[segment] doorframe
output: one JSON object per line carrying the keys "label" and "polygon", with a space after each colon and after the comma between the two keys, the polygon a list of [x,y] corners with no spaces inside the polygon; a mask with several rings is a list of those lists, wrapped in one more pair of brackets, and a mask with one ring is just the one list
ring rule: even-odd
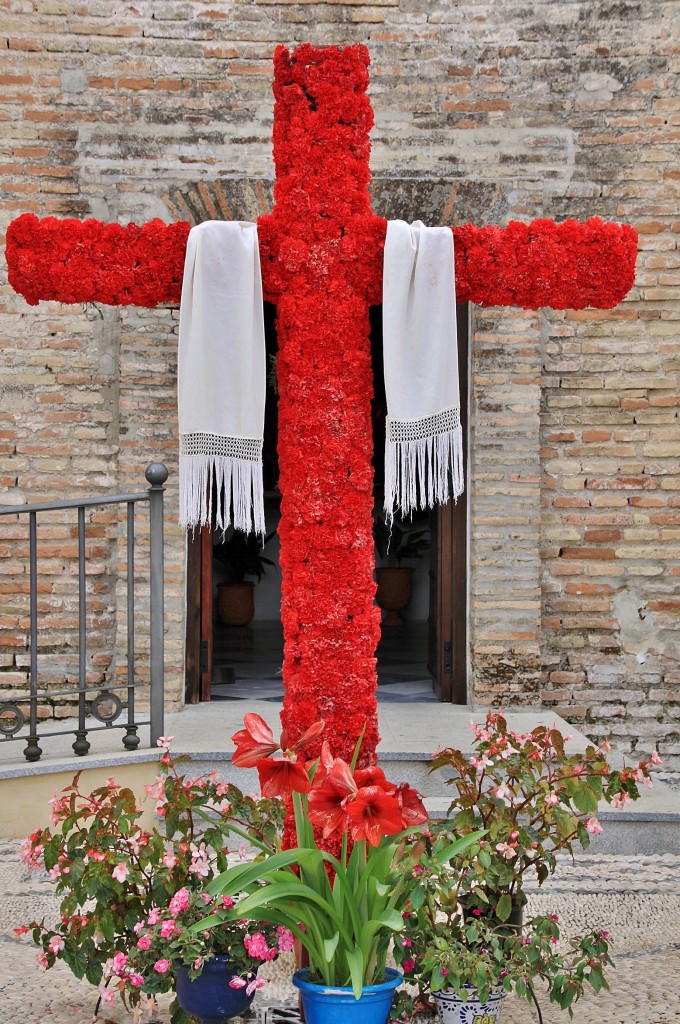
{"label": "doorframe", "polygon": [[459,498],[435,509],[436,522],[434,532],[436,542],[434,576],[430,593],[435,602],[434,655],[430,661],[434,690],[440,701],[463,705],[467,704],[469,664],[468,637],[468,615],[469,567],[468,560],[469,486],[468,476],[469,458],[469,350],[471,303],[458,306],[457,324],[460,412],[463,440],[463,467],[466,484],[463,494]]}
{"label": "doorframe", "polygon": [[[457,323],[459,378],[465,490],[460,498],[436,509],[438,546],[437,589],[437,662],[435,676],[435,691],[441,701],[466,706],[469,668],[468,631],[469,553],[468,548],[469,510],[469,376],[471,321],[471,303],[459,304]],[[186,583],[185,703],[192,704],[210,700],[213,669],[213,610],[212,531],[208,526],[187,533]]]}

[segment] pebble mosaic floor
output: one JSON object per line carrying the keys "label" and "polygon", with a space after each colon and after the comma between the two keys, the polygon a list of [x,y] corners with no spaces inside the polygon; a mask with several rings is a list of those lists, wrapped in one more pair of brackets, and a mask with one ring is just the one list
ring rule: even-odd
{"label": "pebble mosaic floor", "polygon": [[[642,857],[582,855],[574,862],[562,862],[555,877],[530,896],[529,912],[558,912],[565,935],[585,927],[598,926],[611,931],[616,969],[611,976],[612,992],[587,996],[574,1007],[574,1024],[680,1024],[680,856],[670,855]],[[50,883],[44,875],[29,872],[18,860],[18,843],[0,842],[0,1024],[91,1024],[96,992],[89,984],[75,981],[67,968],[60,964],[47,973],[35,966],[35,949],[28,938],[17,939],[12,932],[15,925],[45,916],[49,919],[57,910]],[[283,959],[268,967],[271,979],[256,1006],[256,1024],[293,1024],[297,1021],[296,998],[288,982],[293,966]],[[511,996],[504,1007],[502,1024],[534,1024],[537,1020],[535,1009]],[[120,1004],[101,1011],[97,1024],[132,1024],[132,1019]],[[567,1024],[569,1019],[539,995],[544,1024]],[[167,999],[153,1018],[159,1024],[167,1024]],[[421,1018],[419,1024],[425,1021],[436,1024],[436,1018]]]}

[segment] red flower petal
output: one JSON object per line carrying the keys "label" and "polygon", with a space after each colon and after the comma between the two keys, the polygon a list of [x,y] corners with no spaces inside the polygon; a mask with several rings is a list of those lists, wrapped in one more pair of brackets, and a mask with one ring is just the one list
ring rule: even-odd
{"label": "red flower petal", "polygon": [[370,845],[377,846],[382,836],[396,834],[404,828],[397,799],[387,794],[380,786],[369,786],[359,790],[355,799],[348,804],[347,813],[350,820],[351,837],[355,841],[366,839]]}
{"label": "red flower petal", "polygon": [[396,794],[401,815],[405,827],[416,826],[425,823],[429,817],[421,798],[420,794],[407,783],[403,783],[396,789]]}
{"label": "red flower petal", "polygon": [[307,774],[303,766],[286,758],[264,758],[259,761],[257,766],[262,796],[266,798],[281,797],[287,801],[291,800],[293,792],[308,793],[311,787]]}
{"label": "red flower petal", "polygon": [[243,717],[246,728],[231,736],[236,748],[231,761],[236,767],[247,768],[257,766],[260,760],[267,757],[279,748],[274,739],[272,731],[260,716],[251,712]]}

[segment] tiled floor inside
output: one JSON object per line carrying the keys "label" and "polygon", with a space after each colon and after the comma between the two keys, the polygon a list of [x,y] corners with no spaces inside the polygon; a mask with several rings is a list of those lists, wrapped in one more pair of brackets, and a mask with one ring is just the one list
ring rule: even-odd
{"label": "tiled floor inside", "polygon": [[[255,699],[276,702],[283,701],[283,688],[280,674],[282,659],[282,634],[280,622],[254,622],[248,627],[230,627],[216,623],[214,637],[214,668],[212,690],[212,700],[238,700]],[[378,683],[377,694],[379,703],[436,701],[431,674],[427,671],[427,622],[404,622],[401,626],[384,627],[378,650]]]}

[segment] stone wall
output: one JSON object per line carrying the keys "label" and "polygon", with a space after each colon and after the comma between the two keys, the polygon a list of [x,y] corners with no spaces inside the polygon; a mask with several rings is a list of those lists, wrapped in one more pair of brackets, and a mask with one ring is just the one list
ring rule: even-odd
{"label": "stone wall", "polygon": [[[5,54],[0,81],[2,227],[21,212],[127,220],[259,215],[271,202],[271,58],[275,45],[367,43],[372,59],[374,196],[377,212],[435,223],[506,223],[510,218],[600,216],[632,223],[641,234],[636,288],[616,311],[567,313],[474,309],[471,378],[471,695],[477,702],[546,703],[598,738],[607,735],[625,749],[658,747],[666,761],[680,765],[678,610],[680,606],[680,389],[678,207],[680,6],[661,0],[494,0],[375,0],[371,3],[251,2],[5,0],[0,15]],[[176,421],[174,409],[176,311],[81,311],[48,304],[32,309],[3,285],[1,295],[0,484],[5,502],[140,487],[150,458],[168,462],[168,672],[171,694],[181,694],[184,546],[176,528]],[[1,537],[0,682],[10,691],[25,675],[25,581],[15,523]],[[90,584],[101,605],[92,633],[93,671],[106,672],[116,609],[116,523],[102,522]],[[57,523],[45,541],[56,545],[41,581],[53,636],[45,637],[45,662],[65,670],[50,654],[71,628],[65,595],[74,584],[65,558],[69,529]]]}

